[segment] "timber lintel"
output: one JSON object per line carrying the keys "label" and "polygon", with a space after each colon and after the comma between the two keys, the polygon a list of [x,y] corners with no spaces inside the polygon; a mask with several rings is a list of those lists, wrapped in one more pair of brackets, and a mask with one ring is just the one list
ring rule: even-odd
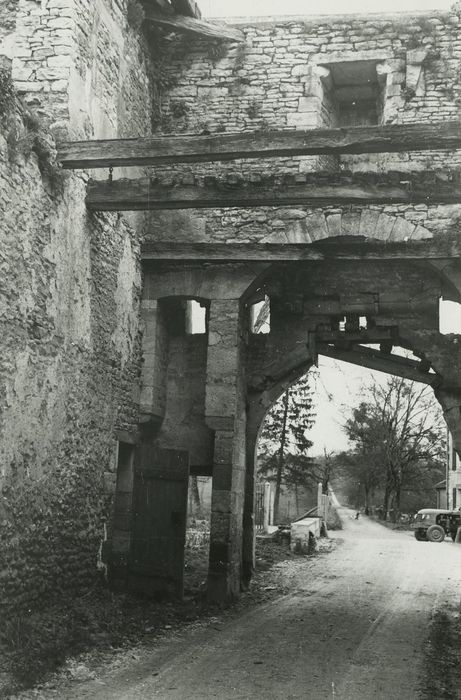
{"label": "timber lintel", "polygon": [[333,243],[328,239],[311,244],[307,243],[217,243],[161,242],[145,241],[142,246],[142,258],[145,262],[188,261],[206,262],[211,261],[220,263],[249,261],[269,262],[318,261],[331,259],[344,260],[427,260],[431,259],[446,261],[461,257],[461,243],[455,240],[449,241],[426,240],[392,243],[361,239],[357,242],[343,241],[339,238]]}
{"label": "timber lintel", "polygon": [[439,123],[348,127],[329,129],[291,130],[204,135],[191,134],[187,135],[65,142],[58,145],[58,159],[64,168],[98,168],[158,165],[162,164],[223,161],[247,158],[289,157],[330,154],[334,155],[428,150],[461,149],[461,122],[440,122]]}
{"label": "timber lintel", "polygon": [[89,180],[86,201],[88,209],[97,211],[207,209],[235,207],[246,208],[265,206],[272,207],[292,205],[309,206],[364,204],[455,204],[461,202],[461,172],[447,172],[431,171],[379,174],[366,172],[348,173],[343,171],[335,174],[317,172],[293,176],[265,177],[241,179],[234,176],[221,180],[209,177],[186,184],[172,180],[166,184],[154,178],[124,179],[113,181]]}

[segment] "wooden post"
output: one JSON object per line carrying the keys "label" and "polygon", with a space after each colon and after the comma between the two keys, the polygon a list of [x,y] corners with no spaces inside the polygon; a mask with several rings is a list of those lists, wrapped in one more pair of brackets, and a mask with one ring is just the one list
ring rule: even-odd
{"label": "wooden post", "polygon": [[264,532],[269,535],[269,527],[271,523],[271,486],[269,482],[265,482],[264,485]]}

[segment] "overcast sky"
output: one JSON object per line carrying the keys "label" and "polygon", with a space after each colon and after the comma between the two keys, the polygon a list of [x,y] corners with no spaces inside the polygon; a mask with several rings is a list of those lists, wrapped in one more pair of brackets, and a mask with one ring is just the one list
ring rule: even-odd
{"label": "overcast sky", "polygon": [[272,15],[306,15],[335,14],[406,12],[430,10],[434,9],[441,10],[449,9],[453,2],[452,0],[388,0],[384,3],[380,0],[282,0],[232,0],[199,0],[199,5],[205,17],[257,16]]}

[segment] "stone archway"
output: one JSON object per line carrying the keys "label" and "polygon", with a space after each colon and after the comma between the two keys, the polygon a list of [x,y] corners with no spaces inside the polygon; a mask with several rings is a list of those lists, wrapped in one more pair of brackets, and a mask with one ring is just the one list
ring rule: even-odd
{"label": "stone archway", "polygon": [[331,239],[348,236],[359,236],[385,242],[402,242],[429,239],[433,237],[432,232],[419,224],[415,224],[401,216],[387,214],[379,209],[370,209],[351,209],[347,211],[337,210],[330,213],[319,210],[308,212],[301,210],[288,210],[285,215],[286,225],[283,231],[279,230],[262,239],[261,243],[311,243],[326,239]]}

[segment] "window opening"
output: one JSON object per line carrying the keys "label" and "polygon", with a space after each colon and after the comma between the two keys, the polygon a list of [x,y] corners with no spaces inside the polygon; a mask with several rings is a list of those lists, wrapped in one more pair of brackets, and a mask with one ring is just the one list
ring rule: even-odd
{"label": "window opening", "polygon": [[328,98],[323,102],[330,104],[335,113],[333,121],[339,126],[377,125],[381,122],[383,102],[382,88],[379,81],[377,70],[378,60],[364,60],[331,63],[325,66],[330,72],[329,90],[324,95]]}
{"label": "window opening", "polygon": [[461,304],[457,302],[443,299],[443,297],[440,297],[439,304],[439,332],[442,334],[461,334]]}
{"label": "window opening", "polygon": [[266,294],[264,299],[250,306],[250,329],[252,334],[266,334],[270,333],[270,299]]}
{"label": "window opening", "polygon": [[201,334],[205,334],[207,329],[206,327],[207,323],[207,311],[206,307],[196,300],[187,300],[185,303],[186,307],[185,320],[185,326],[186,334],[192,335]]}

